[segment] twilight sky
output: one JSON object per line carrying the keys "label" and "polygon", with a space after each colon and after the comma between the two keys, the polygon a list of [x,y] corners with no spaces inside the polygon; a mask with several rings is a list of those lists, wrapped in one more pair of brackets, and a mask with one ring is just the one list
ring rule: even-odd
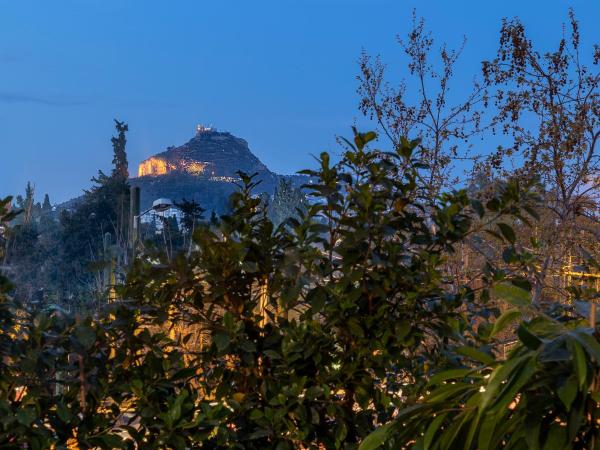
{"label": "twilight sky", "polygon": [[273,171],[289,174],[312,164],[312,155],[327,149],[336,153],[335,135],[349,135],[349,127],[358,119],[356,87],[357,60],[363,47],[370,54],[380,53],[398,78],[404,74],[395,37],[408,31],[413,7],[424,17],[437,40],[456,46],[465,34],[469,41],[459,65],[457,93],[477,74],[480,60],[493,57],[496,50],[501,17],[518,15],[528,27],[534,40],[546,48],[557,42],[570,5],[575,8],[586,48],[600,41],[600,0],[513,0],[493,1],[471,0],[169,0],[0,0],[0,196],[21,193],[28,179],[35,183],[38,198],[49,192],[53,204],[78,195],[98,169],[110,171],[113,118],[127,121],[130,126],[128,150],[132,173],[141,160],[170,146],[182,144],[192,137],[196,123],[212,124],[247,140],[252,151]]}

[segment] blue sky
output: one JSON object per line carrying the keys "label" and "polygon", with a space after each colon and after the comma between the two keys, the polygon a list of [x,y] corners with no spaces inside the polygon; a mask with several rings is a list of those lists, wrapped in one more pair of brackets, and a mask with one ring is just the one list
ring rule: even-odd
{"label": "blue sky", "polygon": [[364,124],[357,109],[357,61],[362,48],[373,54],[381,54],[397,78],[404,75],[395,36],[408,30],[413,7],[424,18],[437,39],[456,46],[465,34],[468,40],[457,76],[457,93],[477,73],[480,60],[494,56],[501,17],[518,15],[530,29],[531,36],[544,48],[557,42],[570,5],[574,7],[581,23],[584,44],[599,43],[600,1],[518,0],[491,1],[405,0],[168,0],[0,0],[0,195],[21,193],[28,179],[35,183],[39,198],[47,192],[55,203],[79,194],[99,168],[109,171],[111,158],[110,139],[115,117],[130,123],[128,150],[131,166],[171,145],[184,144],[192,135],[196,123],[212,124],[247,139],[253,152],[275,172],[291,173],[313,164],[311,156],[325,150],[336,152],[335,135],[348,135],[354,121]]}

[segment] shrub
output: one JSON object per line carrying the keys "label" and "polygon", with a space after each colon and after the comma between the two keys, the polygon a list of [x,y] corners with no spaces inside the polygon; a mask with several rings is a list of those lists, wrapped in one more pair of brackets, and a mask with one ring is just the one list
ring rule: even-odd
{"label": "shrub", "polygon": [[[450,192],[431,202],[420,195],[422,162],[411,157],[419,143],[405,140],[392,152],[367,149],[376,134],[355,132],[354,141],[337,164],[324,152],[316,170],[304,171],[315,181],[307,186],[311,204],[275,229],[261,200],[254,196],[254,177],[241,174],[243,184],[231,198],[232,213],[195,229],[191,250],[172,258],[149,251],[138,259],[119,293],[122,300],[109,305],[94,317],[70,317],[59,310],[31,310],[2,296],[7,313],[1,328],[3,369],[0,375],[0,444],[8,448],[45,448],[76,443],[82,448],[355,448],[363,441],[380,444],[385,433],[374,429],[391,421],[402,407],[419,408],[433,373],[482,359],[490,364],[494,359],[488,333],[478,333],[474,327],[499,312],[489,304],[488,286],[509,276],[489,267],[479,289],[457,285],[443,270],[449,254],[477,227],[494,226],[503,215],[523,218],[520,205],[529,199],[528,187],[513,183],[502,187],[486,208],[462,191]],[[510,231],[501,226],[505,241],[510,245]]]}

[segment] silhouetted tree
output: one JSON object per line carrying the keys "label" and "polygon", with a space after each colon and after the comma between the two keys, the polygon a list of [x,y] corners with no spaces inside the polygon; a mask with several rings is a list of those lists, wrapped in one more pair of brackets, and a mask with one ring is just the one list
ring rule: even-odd
{"label": "silhouetted tree", "polygon": [[113,165],[112,176],[122,178],[126,180],[129,178],[127,154],[126,153],[126,134],[128,130],[128,126],[125,122],[121,122],[115,119],[115,125],[118,135],[110,139],[113,146]]}
{"label": "silhouetted tree", "polygon": [[52,206],[50,202],[49,195],[47,194],[45,194],[42,206],[42,210],[47,213],[48,211],[49,213],[52,209]]}

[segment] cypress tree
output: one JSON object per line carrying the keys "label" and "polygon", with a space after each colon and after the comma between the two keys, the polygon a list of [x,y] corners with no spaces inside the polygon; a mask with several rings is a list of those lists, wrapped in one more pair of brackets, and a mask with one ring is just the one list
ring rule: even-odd
{"label": "cypress tree", "polygon": [[125,122],[121,122],[115,119],[114,120],[116,129],[118,133],[117,136],[111,138],[114,153],[113,162],[114,167],[112,172],[112,176],[122,178],[126,180],[129,178],[128,165],[126,150],[126,133],[128,130],[128,126]]}

